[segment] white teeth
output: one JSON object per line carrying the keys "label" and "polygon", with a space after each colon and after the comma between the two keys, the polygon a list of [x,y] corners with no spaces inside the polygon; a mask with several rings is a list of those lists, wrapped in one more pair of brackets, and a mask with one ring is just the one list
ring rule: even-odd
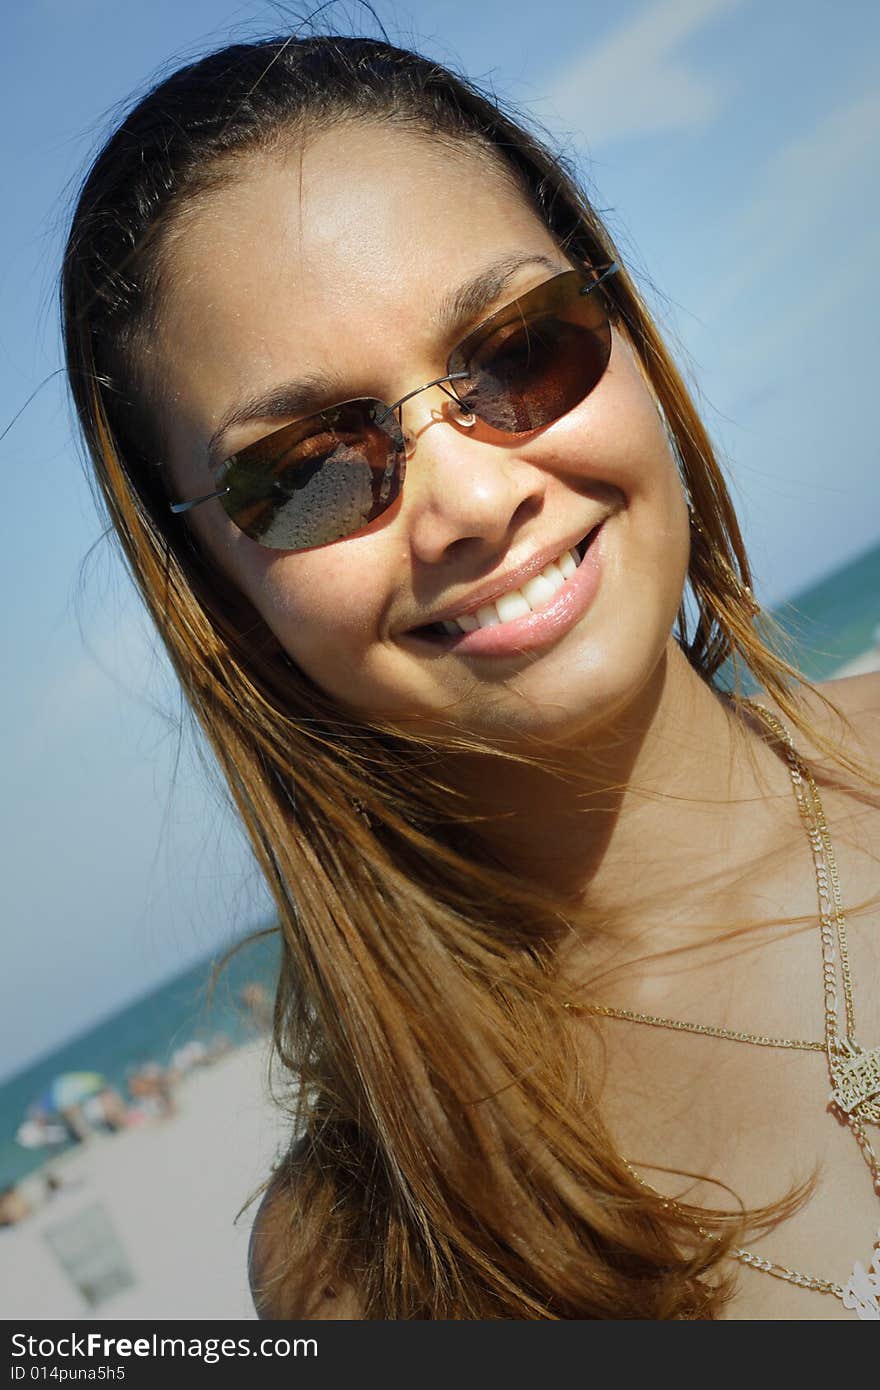
{"label": "white teeth", "polygon": [[475,616],[480,627],[486,627],[500,624],[501,620],[494,604],[479,608]]}
{"label": "white teeth", "polygon": [[524,583],[521,588],[521,592],[525,597],[532,609],[537,608],[551,599],[564,582],[562,574],[557,570],[558,584],[545,572],[540,573]]}
{"label": "white teeth", "polygon": [[502,622],[508,622],[520,617],[526,616],[533,611],[532,606],[521,590],[515,590],[495,600],[495,607]]}
{"label": "white teeth", "polygon": [[579,562],[574,552],[570,551],[565,551],[557,563],[562,574],[565,579],[570,578],[576,571]]}
{"label": "white teeth", "polygon": [[489,627],[524,616],[546,605],[567,580],[574,574],[581,563],[581,558],[573,547],[563,552],[556,560],[549,563],[541,572],[525,582],[522,587],[500,597],[493,603],[479,608],[475,614],[464,615],[454,620],[443,621],[442,625],[445,631],[451,635],[474,630],[479,627]]}

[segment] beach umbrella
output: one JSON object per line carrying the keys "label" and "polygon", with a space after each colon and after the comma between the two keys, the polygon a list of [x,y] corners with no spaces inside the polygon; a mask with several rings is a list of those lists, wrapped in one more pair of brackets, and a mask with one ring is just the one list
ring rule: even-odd
{"label": "beach umbrella", "polygon": [[104,1076],[96,1072],[81,1071],[61,1074],[54,1079],[43,1093],[37,1103],[42,1110],[53,1112],[61,1112],[80,1103],[107,1088],[107,1082]]}

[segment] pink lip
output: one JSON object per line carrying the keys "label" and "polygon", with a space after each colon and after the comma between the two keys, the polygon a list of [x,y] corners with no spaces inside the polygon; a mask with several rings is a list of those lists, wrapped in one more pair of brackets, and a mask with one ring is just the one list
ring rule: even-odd
{"label": "pink lip", "polygon": [[540,648],[556,640],[573,627],[592,602],[600,582],[605,522],[598,528],[588,549],[576,572],[562,587],[547,606],[531,614],[492,626],[446,636],[419,637],[411,631],[405,637],[418,641],[422,649],[429,648],[438,652],[449,651],[464,655],[504,656]]}
{"label": "pink lip", "polygon": [[[520,587],[529,579],[538,574],[552,561],[556,560],[565,549],[576,549],[586,533],[581,532],[579,537],[567,543],[557,542],[553,548],[547,548],[544,552],[532,555],[530,559],[500,577],[496,577],[480,589],[472,590],[468,599],[462,599],[431,616],[430,623],[454,619],[463,615],[475,615],[480,608],[493,603],[497,598]],[[418,632],[418,627],[406,631]]]}

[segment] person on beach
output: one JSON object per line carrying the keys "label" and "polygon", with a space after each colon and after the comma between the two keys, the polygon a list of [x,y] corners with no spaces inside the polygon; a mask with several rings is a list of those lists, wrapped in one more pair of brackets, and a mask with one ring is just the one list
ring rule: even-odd
{"label": "person on beach", "polygon": [[880,676],[810,685],[786,659],[755,597],[741,533],[711,442],[631,275],[600,218],[561,161],[494,100],[438,64],[379,40],[314,35],[233,45],[172,73],[130,110],[93,163],[76,202],[61,277],[69,387],[102,496],[125,558],[221,769],[276,903],[283,952],[274,1041],[298,1095],[289,1152],[267,1178],[251,1241],[251,1286],[262,1317],[389,1319],[878,1318],[880,1023],[878,900]]}

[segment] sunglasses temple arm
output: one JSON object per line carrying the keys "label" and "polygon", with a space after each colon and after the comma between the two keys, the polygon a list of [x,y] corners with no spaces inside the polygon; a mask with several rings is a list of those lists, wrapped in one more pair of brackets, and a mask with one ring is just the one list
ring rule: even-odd
{"label": "sunglasses temple arm", "polygon": [[172,513],[179,514],[185,513],[207,501],[220,497],[226,494],[229,488],[224,488],[206,495],[188,501],[169,504]]}
{"label": "sunglasses temple arm", "polygon": [[615,261],[609,266],[603,272],[584,292],[585,294],[591,292],[612,275],[620,271],[620,264]]}

